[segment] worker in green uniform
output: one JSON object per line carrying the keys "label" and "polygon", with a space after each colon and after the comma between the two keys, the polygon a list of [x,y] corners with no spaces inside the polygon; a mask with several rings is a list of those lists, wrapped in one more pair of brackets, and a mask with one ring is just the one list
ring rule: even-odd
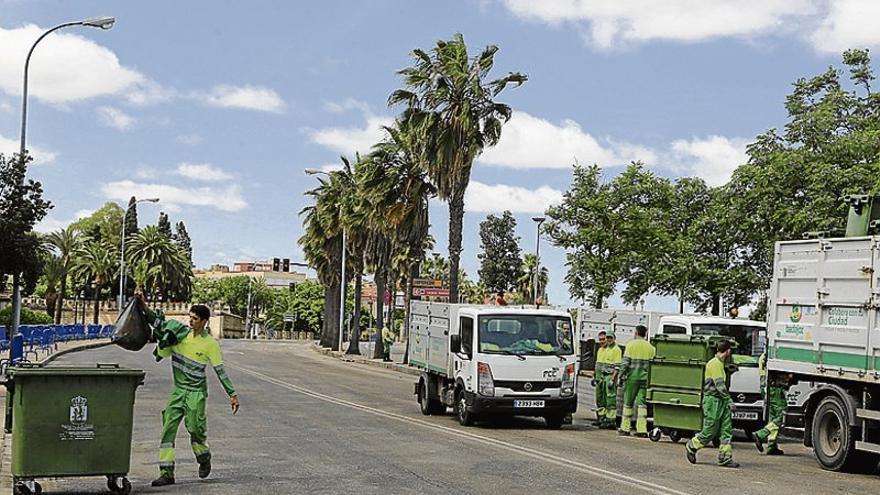
{"label": "worker in green uniform", "polygon": [[766,376],[766,351],[759,359],[759,366],[762,394],[769,403],[769,414],[768,423],[760,430],[754,434],[755,445],[759,452],[764,452],[763,444],[767,442],[767,455],[784,455],[784,453],[778,446],[777,440],[780,429],[783,425],[787,405],[786,392],[789,385],[791,375],[780,375],[768,383]]}
{"label": "worker in green uniform", "polygon": [[732,400],[727,387],[725,365],[731,354],[731,346],[728,341],[724,340],[718,343],[715,356],[706,365],[705,369],[702,406],[703,416],[703,429],[686,444],[686,457],[690,463],[695,464],[697,459],[697,452],[712,442],[714,438],[719,437],[720,443],[717,465],[724,467],[736,468],[740,465],[734,461],[732,454],[732,418],[731,414]]}
{"label": "worker in green uniform", "polygon": [[604,359],[606,340],[606,331],[600,331],[597,335],[597,347],[593,381],[596,406],[596,420],[593,426],[601,427],[605,422],[605,416],[606,412],[605,405],[607,401],[605,395],[606,390],[602,380],[603,373],[606,368],[603,359]]}
{"label": "worker in green uniform", "polygon": [[143,302],[143,296],[139,296],[141,307],[146,313],[147,321],[152,325],[159,321],[160,332],[184,335],[176,344],[158,348],[155,353],[158,359],[171,357],[174,383],[167,405],[162,414],[163,422],[159,459],[160,476],[151,483],[155,487],[174,484],[175,442],[179,425],[182,419],[190,437],[193,452],[199,465],[199,478],[206,478],[211,472],[211,454],[207,441],[206,401],[207,397],[207,364],[212,366],[230,400],[232,412],[236,415],[241,404],[232,383],[225,371],[219,345],[206,329],[210,315],[210,309],[203,305],[192,305],[189,316],[190,331],[186,332],[186,326],[174,320],[159,320],[154,312],[146,308]]}
{"label": "worker in green uniform", "polygon": [[603,429],[615,429],[617,420],[617,389],[614,374],[619,368],[622,361],[622,351],[615,341],[615,334],[612,330],[604,334],[604,347],[597,353],[596,369],[595,373],[598,426]]}
{"label": "worker in green uniform", "polygon": [[382,331],[383,347],[384,353],[383,357],[383,361],[388,362],[392,361],[391,356],[391,352],[392,348],[395,338],[394,334],[387,326],[383,326]]}
{"label": "worker in green uniform", "polygon": [[619,376],[625,388],[623,410],[619,432],[620,436],[629,436],[632,428],[632,418],[635,407],[636,417],[636,437],[647,438],[647,403],[646,399],[648,374],[651,360],[656,354],[655,348],[647,340],[647,328],[642,325],[637,325],[635,338],[626,345],[619,371],[614,374],[615,382]]}

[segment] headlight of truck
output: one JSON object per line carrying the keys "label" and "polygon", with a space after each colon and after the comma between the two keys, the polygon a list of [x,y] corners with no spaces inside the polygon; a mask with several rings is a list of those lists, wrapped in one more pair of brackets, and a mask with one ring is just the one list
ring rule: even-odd
{"label": "headlight of truck", "polygon": [[576,365],[573,363],[566,366],[565,371],[563,375],[561,385],[560,396],[565,397],[569,397],[574,395],[575,381]]}
{"label": "headlight of truck", "polygon": [[490,367],[487,363],[478,362],[478,391],[480,395],[491,397],[494,397],[494,382]]}

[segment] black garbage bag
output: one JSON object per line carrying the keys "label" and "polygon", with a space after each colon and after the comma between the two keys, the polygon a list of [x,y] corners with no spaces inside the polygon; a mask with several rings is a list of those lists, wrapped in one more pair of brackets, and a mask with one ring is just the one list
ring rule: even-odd
{"label": "black garbage bag", "polygon": [[125,349],[133,351],[140,351],[152,338],[152,329],[148,323],[145,315],[137,303],[137,299],[132,299],[127,305],[124,310],[120,315],[114,325],[111,341]]}

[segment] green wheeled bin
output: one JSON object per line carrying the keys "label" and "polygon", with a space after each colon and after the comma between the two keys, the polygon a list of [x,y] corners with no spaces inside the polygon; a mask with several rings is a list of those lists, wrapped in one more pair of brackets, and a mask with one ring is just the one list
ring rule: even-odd
{"label": "green wheeled bin", "polygon": [[145,373],[141,370],[120,368],[117,364],[99,364],[90,367],[34,366],[9,368],[7,376],[7,412],[6,431],[12,433],[12,471],[15,494],[41,493],[42,489],[36,479],[93,476],[106,476],[108,489],[114,493],[127,494],[132,490],[127,475],[129,471],[135,394],[137,387],[143,384]]}

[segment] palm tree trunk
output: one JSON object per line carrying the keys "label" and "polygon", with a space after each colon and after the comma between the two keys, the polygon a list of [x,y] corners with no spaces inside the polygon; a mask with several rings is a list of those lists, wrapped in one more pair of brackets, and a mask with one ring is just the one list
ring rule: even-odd
{"label": "palm tree trunk", "polygon": [[360,318],[361,306],[362,284],[362,275],[359,270],[355,277],[354,298],[354,303],[352,323],[350,331],[349,347],[345,354],[352,354],[359,355]]}
{"label": "palm tree trunk", "polygon": [[99,315],[100,294],[102,286],[96,284],[94,296],[94,302],[93,323],[98,325]]}
{"label": "palm tree trunk", "polygon": [[67,274],[65,270],[61,275],[60,290],[57,298],[55,302],[54,323],[59,325],[61,322],[64,296],[66,289]]}
{"label": "palm tree trunk", "polygon": [[376,333],[374,350],[372,358],[377,359],[384,357],[384,344],[382,340],[381,330],[384,323],[384,317],[383,313],[384,307],[385,279],[386,276],[384,267],[378,267],[375,274],[376,292],[377,301],[376,306]]}
{"label": "palm tree trunk", "polygon": [[455,303],[459,302],[459,275],[460,255],[462,248],[462,237],[464,206],[464,187],[460,191],[455,192],[449,203],[449,242],[448,246],[449,256],[449,303]]}
{"label": "palm tree trunk", "polygon": [[334,344],[334,329],[338,324],[338,309],[339,285],[338,282],[325,287],[324,300],[324,317],[320,342],[322,347],[328,347],[332,348]]}

